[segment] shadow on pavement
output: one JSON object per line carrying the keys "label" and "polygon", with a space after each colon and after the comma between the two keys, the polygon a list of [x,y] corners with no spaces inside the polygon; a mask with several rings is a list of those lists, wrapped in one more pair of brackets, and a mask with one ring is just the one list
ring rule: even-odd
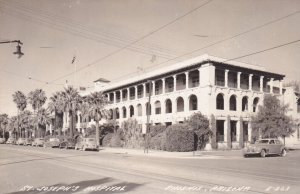
{"label": "shadow on pavement", "polygon": [[116,184],[109,184],[115,180],[109,177],[106,177],[106,178],[76,182],[71,184],[67,184],[61,183],[53,185],[36,187],[26,186],[25,186],[18,191],[9,193],[6,194],[48,194],[61,193],[65,194],[78,193],[84,193],[88,194],[103,193],[109,194],[110,193],[123,193],[127,192],[132,191],[138,187],[143,185],[144,184],[139,184],[127,182],[123,182]]}

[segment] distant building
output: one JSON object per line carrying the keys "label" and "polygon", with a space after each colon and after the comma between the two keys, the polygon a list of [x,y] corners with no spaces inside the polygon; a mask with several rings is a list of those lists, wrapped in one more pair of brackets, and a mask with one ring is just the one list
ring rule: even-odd
{"label": "distant building", "polygon": [[[282,82],[285,76],[267,71],[263,67],[251,65],[207,55],[204,55],[169,66],[116,82],[111,83],[107,80],[101,79],[95,81],[95,88],[91,91],[82,91],[83,96],[93,91],[102,91],[111,103],[106,108],[111,111],[113,117],[119,124],[130,118],[135,118],[144,132],[146,131],[147,117],[147,113],[149,110],[150,118],[150,124],[155,125],[159,124],[168,125],[182,122],[194,113],[200,112],[209,118],[214,115],[216,122],[216,137],[215,141],[220,149],[228,148],[228,144],[233,149],[240,147],[240,140],[243,144],[251,141],[251,123],[249,122],[252,115],[258,111],[258,107],[263,101],[264,93],[270,93],[278,96],[283,103],[289,103],[290,108],[289,114],[296,118],[300,118],[299,94],[294,92],[292,88],[283,89]],[[294,136],[285,141],[290,145],[299,145],[300,140],[299,135],[299,129],[298,127]],[[80,113],[78,113],[77,122],[77,129],[82,130],[94,122],[87,123],[82,121]],[[67,117],[64,118],[66,128],[68,124]],[[150,106],[146,105],[150,102]]]}

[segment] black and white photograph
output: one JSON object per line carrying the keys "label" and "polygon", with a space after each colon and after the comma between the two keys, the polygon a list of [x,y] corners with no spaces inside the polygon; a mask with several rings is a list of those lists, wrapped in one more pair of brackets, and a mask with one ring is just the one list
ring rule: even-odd
{"label": "black and white photograph", "polygon": [[300,194],[300,0],[0,0],[0,194],[157,194]]}

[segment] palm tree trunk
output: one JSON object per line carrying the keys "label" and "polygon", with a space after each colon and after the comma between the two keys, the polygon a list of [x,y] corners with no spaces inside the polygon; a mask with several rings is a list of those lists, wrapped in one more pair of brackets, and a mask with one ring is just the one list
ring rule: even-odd
{"label": "palm tree trunk", "polygon": [[74,126],[73,117],[73,111],[69,111],[69,123],[70,133],[70,137],[73,137],[73,130]]}
{"label": "palm tree trunk", "polygon": [[100,146],[99,135],[100,137],[99,124],[99,120],[95,120],[96,124],[96,136],[95,134],[96,138],[95,136],[96,140],[96,145],[99,146]]}

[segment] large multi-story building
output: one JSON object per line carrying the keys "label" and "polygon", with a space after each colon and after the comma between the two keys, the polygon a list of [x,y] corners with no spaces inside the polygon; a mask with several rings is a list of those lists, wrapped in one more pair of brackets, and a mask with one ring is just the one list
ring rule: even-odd
{"label": "large multi-story building", "polygon": [[[282,102],[289,103],[291,108],[290,114],[295,118],[299,118],[299,105],[298,94],[294,92],[292,88],[283,88],[283,75],[267,71],[262,67],[224,59],[207,55],[203,55],[189,60],[164,67],[126,79],[117,82],[111,83],[107,80],[101,79],[95,81],[95,87],[90,91],[86,91],[81,94],[85,95],[94,91],[102,91],[106,96],[110,103],[105,107],[112,112],[113,117],[119,124],[130,118],[135,118],[144,132],[148,122],[154,125],[160,124],[169,125],[182,122],[194,113],[199,111],[210,119],[214,116],[216,127],[216,137],[211,140],[216,142],[219,148],[236,148],[240,147],[245,143],[251,141],[251,116],[258,111],[258,105],[262,104],[263,98],[265,93],[275,94]],[[80,130],[88,126],[86,122],[82,122],[80,113],[78,113],[77,124],[77,129]],[[299,144],[299,128],[297,128],[295,136],[286,141],[292,144]],[[68,124],[67,117],[64,118],[66,128]]]}

